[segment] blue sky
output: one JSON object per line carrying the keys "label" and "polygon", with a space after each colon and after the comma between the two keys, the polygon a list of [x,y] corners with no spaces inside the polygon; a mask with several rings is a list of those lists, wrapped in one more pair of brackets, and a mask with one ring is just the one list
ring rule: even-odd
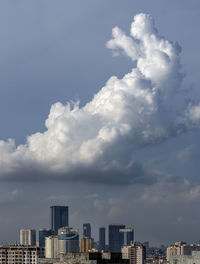
{"label": "blue sky", "polygon": [[[10,1],[0,1],[0,118],[1,125],[0,138],[5,141],[9,138],[13,138],[17,145],[26,143],[26,137],[46,130],[45,123],[52,105],[59,101],[64,105],[69,101],[80,101],[80,108],[92,100],[93,96],[97,94],[111,76],[116,76],[120,79],[137,65],[127,56],[112,56],[112,51],[105,46],[111,38],[112,28],[118,25],[128,36],[133,18],[138,13],[148,13],[153,17],[160,35],[171,41],[178,42],[182,49],[181,56],[182,70],[185,74],[183,89],[180,94],[185,98],[185,91],[197,105],[199,101],[199,53],[200,41],[198,32],[200,4],[196,1],[168,1],[92,0],[54,1],[50,0]],[[8,177],[1,175],[0,197],[1,223],[0,237],[4,241],[18,241],[18,229],[28,227],[39,228],[49,226],[49,206],[55,204],[69,205],[71,214],[70,223],[73,227],[81,227],[82,222],[92,222],[92,231],[95,237],[99,226],[115,222],[131,225],[135,228],[136,239],[142,241],[149,240],[153,244],[170,243],[177,240],[198,241],[199,237],[197,232],[200,219],[200,215],[196,209],[200,201],[199,172],[199,126],[196,122],[182,133],[172,133],[164,139],[151,142],[138,147],[136,143],[129,145],[130,134],[106,151],[98,162],[109,165],[112,160],[120,161],[120,165],[103,173],[96,162],[89,167],[82,167],[79,163],[70,171],[71,175],[59,171],[59,177],[55,171],[51,173],[42,166],[38,172],[38,163],[29,159],[17,161],[16,168]],[[2,147],[1,171],[12,160]],[[70,153],[64,151],[54,165],[54,170],[65,155],[74,155],[73,145]],[[82,120],[80,134],[88,133],[87,121]],[[48,154],[44,144],[40,147],[41,159]],[[175,100],[168,100],[168,109],[175,106]],[[125,167],[132,159],[133,163],[130,168]],[[124,172],[131,177],[125,180]],[[90,121],[90,127],[97,122]],[[182,103],[176,100],[177,107]],[[71,130],[71,135],[76,131]]]}

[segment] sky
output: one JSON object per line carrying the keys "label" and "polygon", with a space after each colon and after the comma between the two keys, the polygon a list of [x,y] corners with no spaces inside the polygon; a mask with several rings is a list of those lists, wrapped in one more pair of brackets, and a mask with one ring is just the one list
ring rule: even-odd
{"label": "sky", "polygon": [[135,231],[135,239],[139,241],[150,241],[150,245],[167,245],[179,240],[196,243],[200,240],[199,228],[200,216],[198,208],[200,201],[199,159],[200,155],[200,113],[199,68],[200,40],[198,32],[200,4],[197,0],[172,0],[136,0],[68,0],[18,0],[0,0],[0,169],[0,243],[14,243],[19,240],[19,228],[38,228],[50,227],[50,205],[68,205],[70,226],[79,228],[82,236],[82,224],[90,222],[92,226],[92,234],[98,241],[98,227],[116,223],[133,227]]}

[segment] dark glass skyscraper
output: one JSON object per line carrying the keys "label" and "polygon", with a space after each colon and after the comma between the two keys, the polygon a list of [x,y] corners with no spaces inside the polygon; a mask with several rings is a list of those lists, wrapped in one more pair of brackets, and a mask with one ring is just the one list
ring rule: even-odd
{"label": "dark glass skyscraper", "polygon": [[59,228],[64,227],[69,225],[68,216],[68,206],[51,206],[51,228],[54,234],[57,235],[58,231]]}
{"label": "dark glass skyscraper", "polygon": [[86,223],[84,224],[83,225],[83,237],[86,237],[91,238],[91,227],[90,223]]}
{"label": "dark glass skyscraper", "polygon": [[52,230],[50,229],[43,228],[39,230],[39,246],[41,247],[45,247],[45,238],[52,235]]}
{"label": "dark glass skyscraper", "polygon": [[100,227],[99,230],[99,251],[103,251],[101,250],[105,251],[105,227]]}
{"label": "dark glass skyscraper", "polygon": [[131,228],[127,228],[123,229],[120,229],[120,247],[127,246],[129,246],[131,243],[132,242],[134,241],[134,230]]}
{"label": "dark glass skyscraper", "polygon": [[119,230],[125,228],[125,225],[109,225],[109,251],[112,252],[121,252],[120,241],[120,234]]}

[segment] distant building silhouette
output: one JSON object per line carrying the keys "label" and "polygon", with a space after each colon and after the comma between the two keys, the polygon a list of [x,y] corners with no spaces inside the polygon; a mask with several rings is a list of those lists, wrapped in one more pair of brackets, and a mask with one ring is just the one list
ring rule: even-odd
{"label": "distant building silhouette", "polygon": [[99,251],[103,251],[101,250],[105,251],[106,247],[105,249],[105,227],[100,227],[99,230]]}
{"label": "distant building silhouette", "polygon": [[86,223],[84,224],[83,225],[83,237],[86,237],[91,238],[91,227],[90,223]]}

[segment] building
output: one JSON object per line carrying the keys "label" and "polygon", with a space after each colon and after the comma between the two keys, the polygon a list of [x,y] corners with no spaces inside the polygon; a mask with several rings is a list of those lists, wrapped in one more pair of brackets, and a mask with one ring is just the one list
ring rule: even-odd
{"label": "building", "polygon": [[36,230],[32,229],[21,229],[20,232],[20,245],[35,246],[36,244]]}
{"label": "building", "polygon": [[45,247],[45,238],[50,236],[52,235],[52,231],[51,229],[43,228],[39,230],[39,246],[41,247]]}
{"label": "building", "polygon": [[44,248],[42,248],[34,246],[29,246],[15,245],[12,245],[8,246],[0,246],[0,263],[3,264],[37,264],[39,263],[38,259],[40,258],[44,258]]}
{"label": "building", "polygon": [[120,241],[120,234],[119,230],[125,228],[125,225],[109,225],[109,231],[108,229],[109,235],[109,251],[112,252],[121,252]]}
{"label": "building", "polygon": [[70,253],[60,254],[59,260],[49,259],[40,259],[40,264],[53,264],[51,263],[60,264],[106,264],[129,264],[129,260],[127,259],[122,259],[122,257],[121,253],[102,253],[97,252],[93,253]]}
{"label": "building", "polygon": [[86,237],[91,238],[91,227],[90,223],[86,223],[84,224],[83,225],[83,237]]}
{"label": "building", "polygon": [[58,233],[58,229],[62,227],[70,225],[69,224],[69,222],[68,217],[69,219],[68,212],[68,206],[51,206],[51,230],[53,231],[54,235],[57,235]]}
{"label": "building", "polygon": [[52,258],[54,259],[58,258],[58,236],[52,235],[53,236],[46,237],[45,240],[45,258]]}
{"label": "building", "polygon": [[74,252],[79,252],[79,234],[78,229],[74,229],[69,227],[63,227],[58,230],[58,243],[59,253]]}
{"label": "building", "polygon": [[123,228],[125,229],[121,229],[119,230],[120,234],[120,247],[127,246],[129,246],[131,243],[132,242],[134,241],[134,230],[131,228]]}
{"label": "building", "polygon": [[192,251],[191,255],[173,255],[169,256],[169,260],[168,263],[171,264],[200,264],[200,251]]}
{"label": "building", "polygon": [[85,252],[90,252],[94,247],[94,239],[92,238],[83,237],[82,239],[81,237],[80,244],[80,252],[84,253]]}
{"label": "building", "polygon": [[99,251],[103,251],[101,250],[105,251],[106,247],[105,249],[105,227],[100,227],[99,230]]}
{"label": "building", "polygon": [[182,242],[177,242],[167,247],[166,253],[167,261],[169,261],[170,257],[176,255],[192,255],[192,251],[200,251],[200,246],[199,244],[195,245],[197,244],[188,244],[185,242],[184,242],[180,241]]}
{"label": "building", "polygon": [[144,245],[136,243],[137,242],[133,242],[129,245],[131,246],[123,246],[121,250],[122,250],[122,258],[125,259],[129,259],[130,263],[131,264],[144,264],[146,259],[146,249]]}

